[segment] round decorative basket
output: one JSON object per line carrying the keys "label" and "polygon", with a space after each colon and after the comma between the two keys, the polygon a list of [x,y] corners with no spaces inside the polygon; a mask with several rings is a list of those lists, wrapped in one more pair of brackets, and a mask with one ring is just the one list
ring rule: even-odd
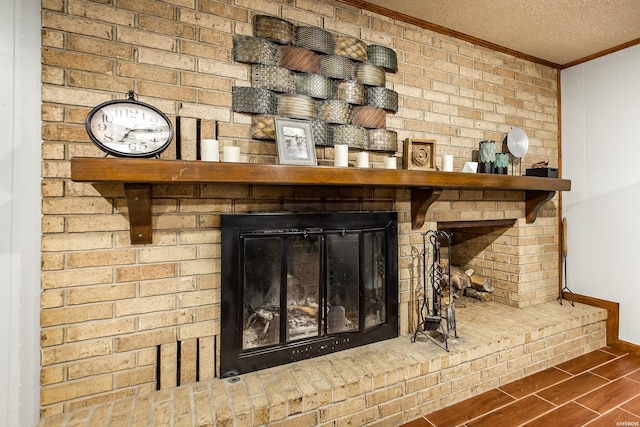
{"label": "round decorative basket", "polygon": [[276,136],[275,119],[278,116],[272,115],[251,115],[251,138],[255,139],[268,140],[275,140]]}
{"label": "round decorative basket", "polygon": [[397,140],[397,132],[385,129],[369,129],[368,132],[368,149],[370,150],[392,152],[397,152],[398,147]]}
{"label": "round decorative basket", "polygon": [[367,104],[376,107],[381,108],[389,112],[398,112],[398,93],[392,90],[382,87],[367,87]]}
{"label": "round decorative basket", "polygon": [[240,35],[233,35],[233,44],[234,48],[233,52],[235,61],[245,63],[269,65],[278,66],[280,59],[280,49],[278,45],[265,39],[255,37]]}
{"label": "round decorative basket", "polygon": [[367,44],[357,38],[346,36],[336,35],[335,40],[335,46],[334,53],[337,55],[349,58],[354,60],[363,62],[367,61],[368,57]]}
{"label": "round decorative basket", "polygon": [[369,64],[381,67],[388,71],[393,72],[398,72],[397,54],[391,49],[387,47],[378,45],[369,45],[367,49],[368,55],[368,60]]}
{"label": "round decorative basket", "polygon": [[296,93],[306,95],[318,99],[328,99],[333,95],[334,89],[334,82],[330,78],[317,74],[296,73],[295,80]]}
{"label": "round decorative basket", "polygon": [[361,127],[350,125],[330,125],[333,145],[340,144],[345,144],[352,148],[363,149],[367,149],[367,130]]}
{"label": "round decorative basket", "polygon": [[250,87],[234,86],[232,89],[232,110],[235,112],[262,114],[276,114],[277,108],[277,98],[275,93],[267,89]]}
{"label": "round decorative basket", "polygon": [[291,118],[308,119],[317,119],[317,109],[315,101],[309,96],[298,94],[282,94],[278,95],[278,105],[277,107],[278,115]]}
{"label": "round decorative basket", "polygon": [[334,39],[332,33],[318,27],[306,26],[298,26],[295,31],[295,44],[300,47],[306,48],[316,52],[327,54],[332,54],[334,50]]}
{"label": "round decorative basket", "polygon": [[280,46],[280,66],[287,69],[292,70],[311,73],[320,73],[320,55],[308,49],[299,47],[289,46]]}
{"label": "round decorative basket", "polygon": [[348,103],[336,100],[328,100],[326,101],[322,101],[318,103],[318,119],[335,124],[350,124],[352,120],[353,112],[352,106]]}
{"label": "round decorative basket", "polygon": [[329,126],[330,126],[327,122],[318,120],[312,120],[312,132],[314,143],[315,145],[326,146],[331,145],[330,133]]}
{"label": "round decorative basket", "polygon": [[327,77],[343,80],[353,80],[355,70],[354,63],[348,58],[336,55],[325,55],[320,57],[320,74],[321,74]]}
{"label": "round decorative basket", "polygon": [[382,129],[386,128],[386,111],[380,108],[368,106],[360,106],[354,107],[353,114],[353,125],[370,129],[374,129],[378,128]]}
{"label": "round decorative basket", "polygon": [[373,86],[384,87],[386,82],[386,77],[385,70],[380,67],[368,64],[360,63],[355,66],[355,80],[366,85]]}
{"label": "round decorative basket", "polygon": [[277,92],[292,93],[296,90],[293,72],[287,69],[269,65],[254,64],[252,67],[252,72],[251,79],[253,87],[267,89]]}
{"label": "round decorative basket", "polygon": [[362,84],[352,80],[346,81],[339,81],[335,83],[335,99],[357,105],[366,105],[367,93],[366,87]]}
{"label": "round decorative basket", "polygon": [[289,45],[293,45],[295,40],[295,25],[287,21],[280,18],[264,15],[255,15],[253,28],[254,36],[264,38],[280,44]]}

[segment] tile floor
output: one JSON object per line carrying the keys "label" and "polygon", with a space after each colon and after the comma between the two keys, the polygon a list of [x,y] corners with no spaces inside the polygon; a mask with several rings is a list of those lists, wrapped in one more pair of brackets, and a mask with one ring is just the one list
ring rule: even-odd
{"label": "tile floor", "polygon": [[640,426],[640,357],[625,353],[606,347],[568,361],[561,364],[434,412],[401,427],[447,427],[464,426],[468,427],[503,426],[549,427],[592,426]]}

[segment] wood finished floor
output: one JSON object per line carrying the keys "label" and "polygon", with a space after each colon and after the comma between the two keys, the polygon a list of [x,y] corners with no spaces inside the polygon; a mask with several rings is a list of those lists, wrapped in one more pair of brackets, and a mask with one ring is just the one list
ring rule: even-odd
{"label": "wood finished floor", "polygon": [[463,426],[467,427],[510,426],[542,427],[603,426],[640,426],[640,357],[628,354],[606,347],[540,372],[447,407],[405,424],[401,427],[450,427]]}

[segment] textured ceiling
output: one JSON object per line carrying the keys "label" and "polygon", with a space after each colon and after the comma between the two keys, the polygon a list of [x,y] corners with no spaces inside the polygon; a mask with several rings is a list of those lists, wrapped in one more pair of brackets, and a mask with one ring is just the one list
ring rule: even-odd
{"label": "textured ceiling", "polygon": [[640,39],[640,0],[366,0],[366,2],[497,45],[562,66]]}

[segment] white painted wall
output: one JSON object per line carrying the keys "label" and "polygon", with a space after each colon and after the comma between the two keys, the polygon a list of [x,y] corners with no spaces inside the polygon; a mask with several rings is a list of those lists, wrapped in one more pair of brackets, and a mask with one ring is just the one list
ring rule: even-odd
{"label": "white painted wall", "polygon": [[0,373],[0,426],[23,427],[35,426],[39,417],[39,318],[41,213],[40,192],[41,137],[40,104],[40,2],[36,0],[8,0],[3,2],[0,17],[0,127],[3,133],[0,142]]}
{"label": "white painted wall", "polygon": [[640,263],[640,44],[633,47],[561,71],[562,113],[562,162],[563,178],[572,179],[572,191],[563,193],[563,215],[567,218],[568,228],[567,285],[576,293],[620,303],[620,339],[640,345],[640,272],[635,269]]}

